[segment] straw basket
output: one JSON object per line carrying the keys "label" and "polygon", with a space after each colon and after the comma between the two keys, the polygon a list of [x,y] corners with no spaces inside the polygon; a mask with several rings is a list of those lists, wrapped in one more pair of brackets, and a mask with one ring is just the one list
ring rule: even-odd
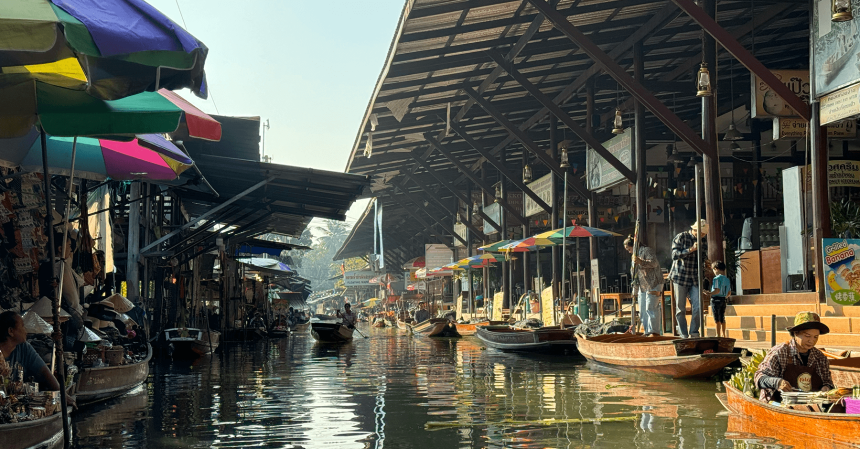
{"label": "straw basket", "polygon": [[104,360],[104,349],[98,349],[88,348],[86,353],[83,354],[82,359],[84,366],[91,366],[95,364],[97,360]]}
{"label": "straw basket", "polygon": [[123,364],[125,351],[123,347],[113,348],[105,351],[105,362],[110,366],[117,366]]}

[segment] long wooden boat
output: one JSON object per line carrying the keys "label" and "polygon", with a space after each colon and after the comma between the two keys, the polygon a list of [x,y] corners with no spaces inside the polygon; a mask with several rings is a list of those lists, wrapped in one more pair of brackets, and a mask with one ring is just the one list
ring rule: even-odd
{"label": "long wooden boat", "polygon": [[409,325],[413,333],[429,337],[440,338],[446,337],[453,338],[457,338],[461,337],[457,330],[456,325],[451,321],[446,318],[432,318],[417,324],[411,324]]}
{"label": "long wooden boat", "polygon": [[266,338],[268,336],[268,332],[260,328],[255,328],[247,327],[245,328],[238,328],[229,330],[226,335],[225,341],[237,342],[246,341],[259,341]]}
{"label": "long wooden boat", "polygon": [[712,375],[739,358],[740,354],[733,353],[735,339],[714,337],[690,338],[685,339],[668,336],[656,336],[646,337],[639,334],[609,334],[586,338],[580,335],[576,335],[578,349],[582,355],[591,361],[619,368],[642,371],[674,378],[705,377]]}
{"label": "long wooden boat", "polygon": [[63,447],[63,435],[62,414],[61,410],[57,410],[53,415],[35,420],[23,422],[6,424],[0,424],[0,440],[4,449],[50,449]]}
{"label": "long wooden boat", "polygon": [[354,329],[348,327],[338,323],[322,322],[313,322],[311,325],[311,333],[314,339],[321,342],[330,343],[340,343],[352,341]]}
{"label": "long wooden boat", "polygon": [[860,429],[860,415],[853,415],[841,413],[823,413],[795,410],[773,405],[747,396],[727,382],[723,382],[726,392],[716,396],[729,412],[734,413],[753,421],[761,423],[768,423],[769,427],[780,430],[780,434],[791,432],[823,440],[851,445],[858,447],[858,429]]}
{"label": "long wooden boat", "polygon": [[310,321],[305,321],[307,322],[295,324],[290,328],[292,332],[307,332],[310,327]]}
{"label": "long wooden boat", "polygon": [[385,320],[378,320],[373,322],[372,327],[379,328],[383,328],[387,327]]}
{"label": "long wooden boat", "polygon": [[477,328],[483,326],[490,326],[505,325],[508,323],[505,321],[489,321],[485,320],[481,321],[472,323],[456,323],[456,327],[461,336],[465,336],[474,335],[477,333]]}
{"label": "long wooden boat", "polygon": [[147,355],[144,360],[133,364],[115,366],[82,368],[72,394],[76,394],[76,401],[79,406],[107,399],[121,395],[144,382],[149,374],[149,362],[152,356],[152,345],[147,345]]}
{"label": "long wooden boat", "polygon": [[172,357],[175,359],[193,359],[205,355],[209,355],[219,346],[220,340],[220,333],[216,331],[208,331],[195,328],[173,328],[165,330],[165,340],[168,345],[172,345]]}
{"label": "long wooden boat", "polygon": [[[851,387],[855,385],[860,385],[860,357],[855,357],[845,358],[847,357],[834,358],[835,356],[829,354],[828,359],[832,379],[836,387]],[[747,365],[752,357],[741,357],[741,363]],[[825,352],[826,356],[829,353]]]}
{"label": "long wooden boat", "polygon": [[278,326],[270,329],[267,332],[267,337],[273,339],[278,339],[287,337],[290,333],[290,328]]}
{"label": "long wooden boat", "polygon": [[397,328],[402,330],[411,331],[411,327],[410,326],[415,323],[413,322],[415,321],[410,318],[405,319],[407,320],[396,319],[396,324]]}
{"label": "long wooden boat", "polygon": [[482,326],[477,329],[477,337],[488,347],[504,351],[521,352],[539,352],[576,349],[576,342],[572,328],[546,327],[535,329],[516,328],[503,325]]}

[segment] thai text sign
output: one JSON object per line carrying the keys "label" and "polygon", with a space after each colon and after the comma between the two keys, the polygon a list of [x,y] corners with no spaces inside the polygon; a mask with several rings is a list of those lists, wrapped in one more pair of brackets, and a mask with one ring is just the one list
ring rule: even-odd
{"label": "thai text sign", "polygon": [[820,102],[820,116],[821,124],[824,125],[846,119],[860,114],[860,98],[858,98],[858,92],[860,92],[860,84],[856,84],[821,97]]}
{"label": "thai text sign", "polygon": [[[553,178],[554,174],[550,173],[530,183],[527,187],[547,204],[552,205],[554,200]],[[524,203],[524,215],[528,217],[545,211],[540,205],[539,205],[529,196],[525,194]]]}
{"label": "thai text sign", "polygon": [[[829,187],[860,187],[860,161],[840,160],[828,161],[828,183]],[[812,180],[811,170],[807,165],[802,172],[806,179],[806,190],[811,192]]]}
{"label": "thai text sign", "polygon": [[[773,118],[773,140],[784,139],[797,139],[806,137],[807,127],[808,123],[804,120],[799,118]],[[834,123],[827,126],[827,137],[834,138],[852,139],[856,137],[856,121],[847,121]]]}
{"label": "thai text sign", "polygon": [[344,273],[344,285],[347,287],[376,287],[368,283],[374,277],[378,276],[378,273],[371,271],[348,271]]}
{"label": "thai text sign", "polygon": [[425,265],[428,270],[444,266],[452,262],[453,260],[453,252],[450,248],[443,244],[425,244]]}
{"label": "thai text sign", "polygon": [[[769,86],[753,74],[751,84],[753,90],[752,95],[751,118],[796,117],[797,113],[792,109],[788,105],[781,97],[771,90]],[[809,102],[810,91],[809,72],[805,70],[775,70],[771,72],[793,92],[805,102]]]}
{"label": "thai text sign", "polygon": [[[603,158],[594,150],[589,148],[586,154],[586,158],[588,189],[598,191],[604,190],[626,180],[623,175]],[[618,135],[603,143],[604,147],[624,165],[630,169],[632,166],[632,145],[633,127],[626,129],[624,133]]]}
{"label": "thai text sign", "polygon": [[852,305],[860,301],[860,262],[856,261],[856,253],[860,251],[860,239],[842,239],[824,238],[823,242],[824,274],[826,281],[826,293],[830,300],[837,304],[844,305]]}

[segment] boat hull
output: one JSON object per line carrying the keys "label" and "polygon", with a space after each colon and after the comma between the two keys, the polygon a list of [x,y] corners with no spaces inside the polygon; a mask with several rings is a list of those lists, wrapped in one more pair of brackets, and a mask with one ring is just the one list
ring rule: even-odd
{"label": "boat hull", "polygon": [[307,332],[311,325],[310,322],[304,322],[306,323],[296,324],[291,327],[291,331],[294,332]]}
{"label": "boat hull", "polygon": [[829,360],[832,379],[834,383],[837,387],[851,387],[855,385],[860,385],[860,358],[857,357],[848,358],[835,360]]}
{"label": "boat hull", "polygon": [[[674,378],[709,377],[739,358],[740,354],[733,353],[734,339],[720,338],[702,338],[680,339],[672,337],[647,337],[624,334],[616,334],[587,338],[577,335],[577,345],[580,353],[590,361],[617,368],[641,371]],[[703,353],[709,350],[714,352]]]}
{"label": "boat hull", "polygon": [[0,441],[3,441],[3,449],[28,449],[59,448],[63,447],[63,437],[62,412],[58,409],[53,415],[37,420],[18,423],[6,424],[0,425]]}
{"label": "boat hull", "polygon": [[320,342],[329,343],[344,343],[352,340],[354,330],[340,324],[334,323],[311,323],[311,333],[314,339]]}
{"label": "boat hull", "polygon": [[769,427],[780,430],[780,435],[787,431],[829,441],[854,445],[858,444],[857,433],[860,428],[860,415],[851,415],[840,413],[816,413],[789,409],[768,404],[757,399],[746,396],[727,382],[723,382],[726,392],[724,405],[731,412],[759,423],[767,423]]}
{"label": "boat hull", "polygon": [[83,368],[75,385],[76,402],[80,406],[116,397],[121,395],[144,382],[149,374],[149,362],[152,356],[152,347],[148,344],[148,352],[146,357],[143,361],[133,364],[116,366]]}
{"label": "boat hull", "polygon": [[201,339],[193,338],[167,338],[166,341],[173,346],[172,358],[175,360],[180,359],[194,359],[206,355],[210,355],[219,346],[220,340],[220,333],[216,331],[203,331]]}
{"label": "boat hull", "polygon": [[387,324],[384,322],[386,321],[377,321],[372,324],[372,327],[377,328],[383,328],[387,327]]}
{"label": "boat hull", "polygon": [[410,326],[413,332],[420,335],[436,338],[457,338],[461,337],[457,330],[456,326],[453,322],[443,318],[434,318],[429,320]]}
{"label": "boat hull", "polygon": [[561,329],[557,327],[547,327],[536,329],[523,329],[500,325],[478,327],[476,336],[488,347],[504,351],[519,352],[542,352],[572,350],[576,350],[576,342],[573,337],[573,329]]}
{"label": "boat hull", "polygon": [[241,328],[229,330],[226,336],[226,341],[231,341],[235,342],[242,341],[259,341],[267,337],[267,332],[258,328]]}
{"label": "boat hull", "polygon": [[456,323],[456,327],[458,332],[462,336],[466,336],[475,335],[477,332],[477,328],[483,326],[489,326],[502,325],[507,324],[507,322],[501,321],[479,321],[481,322],[469,323]]}
{"label": "boat hull", "polygon": [[402,330],[411,331],[411,322],[407,321],[399,320],[399,318],[396,322],[396,326],[400,329]]}

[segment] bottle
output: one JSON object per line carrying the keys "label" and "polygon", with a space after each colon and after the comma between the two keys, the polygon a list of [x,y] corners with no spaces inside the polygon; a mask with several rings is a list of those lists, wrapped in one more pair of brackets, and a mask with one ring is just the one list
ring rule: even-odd
{"label": "bottle", "polygon": [[852,399],[860,399],[860,385],[854,385],[852,391]]}

